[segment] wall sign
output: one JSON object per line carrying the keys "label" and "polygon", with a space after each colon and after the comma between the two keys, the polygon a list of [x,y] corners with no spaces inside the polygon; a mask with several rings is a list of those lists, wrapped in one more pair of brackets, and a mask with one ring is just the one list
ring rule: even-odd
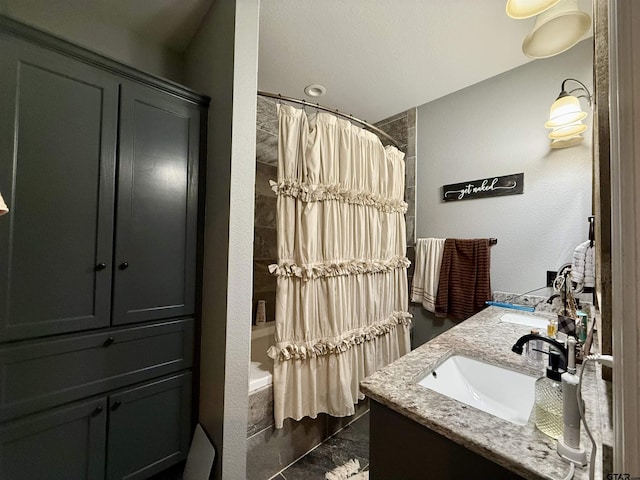
{"label": "wall sign", "polygon": [[519,194],[523,194],[524,178],[524,173],[518,173],[504,176],[488,178],[447,185],[443,185],[443,201],[447,202],[452,201],[510,195]]}

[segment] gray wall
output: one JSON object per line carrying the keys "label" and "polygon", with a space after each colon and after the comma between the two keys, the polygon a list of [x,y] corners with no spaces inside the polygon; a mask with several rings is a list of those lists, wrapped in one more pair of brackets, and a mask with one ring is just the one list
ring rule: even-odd
{"label": "gray wall", "polygon": [[[569,77],[578,79],[592,89],[592,40],[588,39],[563,54],[548,59],[534,61],[418,108],[418,122],[416,231],[418,237],[463,238],[496,237],[499,243],[492,248],[492,287],[493,291],[524,292],[545,284],[547,270],[557,270],[561,265],[571,262],[574,247],[588,238],[587,216],[591,214],[592,159],[590,126],[591,114],[587,120],[589,127],[582,145],[551,151],[544,123],[548,118],[549,108],[559,92],[562,80]],[[524,171],[524,194],[520,195],[442,203],[442,185]]]}
{"label": "gray wall", "polygon": [[214,2],[199,32],[187,51],[185,77],[188,85],[212,97],[209,114],[204,263],[201,345],[200,420],[216,445],[216,478],[235,479],[246,478],[246,441],[248,398],[248,364],[250,356],[250,331],[251,301],[253,220],[255,161],[255,130],[259,1],[255,0],[230,1]]}
{"label": "gray wall", "polygon": [[73,16],[67,16],[59,15],[55,5],[51,1],[51,8],[45,9],[39,8],[37,4],[20,0],[0,0],[0,14],[4,14],[43,30],[64,38],[79,45],[112,58],[146,72],[178,82],[183,82],[183,62],[182,55],[171,50],[160,46],[147,39],[124,28],[102,22],[100,18],[81,11],[76,11]]}

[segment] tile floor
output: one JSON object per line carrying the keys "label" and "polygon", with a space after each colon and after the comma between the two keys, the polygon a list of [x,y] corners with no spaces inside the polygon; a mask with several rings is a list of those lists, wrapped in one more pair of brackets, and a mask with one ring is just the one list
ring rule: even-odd
{"label": "tile floor", "polygon": [[270,479],[271,480],[325,480],[326,473],[354,458],[358,460],[362,471],[368,470],[369,461],[369,411],[349,425]]}
{"label": "tile floor", "polygon": [[[325,480],[325,474],[353,459],[358,459],[362,471],[368,470],[369,462],[369,412],[367,411],[356,420],[344,428],[286,468],[268,480]],[[181,480],[185,462],[181,463],[151,478],[150,480]]]}

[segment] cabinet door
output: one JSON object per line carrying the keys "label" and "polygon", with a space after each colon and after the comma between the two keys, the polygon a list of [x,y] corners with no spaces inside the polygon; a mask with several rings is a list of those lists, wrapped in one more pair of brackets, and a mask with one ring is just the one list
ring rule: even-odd
{"label": "cabinet door", "polygon": [[200,120],[200,107],[143,86],[127,83],[122,86],[120,109],[120,131],[117,217],[114,284],[113,323],[118,324],[193,314],[195,301],[197,198]]}
{"label": "cabinet door", "polygon": [[54,410],[0,426],[0,480],[34,480],[38,479],[57,480],[100,480],[104,478],[105,462],[106,408],[106,399],[102,398]]}
{"label": "cabinet door", "polygon": [[128,480],[145,479],[186,458],[190,437],[191,373],[185,373],[126,390],[109,397],[109,418],[107,460],[107,479],[114,480]]}
{"label": "cabinet door", "polygon": [[26,338],[99,327],[109,325],[110,313],[116,130],[119,86],[112,76],[64,56],[23,42],[12,37],[0,35],[0,186],[11,213],[0,218],[0,340]]}

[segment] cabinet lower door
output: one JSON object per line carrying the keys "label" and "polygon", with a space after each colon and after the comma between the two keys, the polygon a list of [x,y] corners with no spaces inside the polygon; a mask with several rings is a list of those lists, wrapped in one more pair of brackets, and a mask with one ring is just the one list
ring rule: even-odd
{"label": "cabinet lower door", "polygon": [[145,479],[186,458],[190,439],[190,418],[191,374],[185,373],[148,383],[109,396],[109,419],[107,457],[107,480],[126,480]]}
{"label": "cabinet lower door", "polygon": [[106,399],[102,398],[53,410],[2,425],[0,429],[0,480],[34,480],[38,479],[57,480],[100,480],[104,478],[105,461],[106,407]]}
{"label": "cabinet lower door", "polygon": [[194,314],[195,300],[197,215],[197,195],[200,123],[200,107],[188,102],[140,85],[123,83],[120,104],[120,129],[117,218],[114,280],[113,325]]}

